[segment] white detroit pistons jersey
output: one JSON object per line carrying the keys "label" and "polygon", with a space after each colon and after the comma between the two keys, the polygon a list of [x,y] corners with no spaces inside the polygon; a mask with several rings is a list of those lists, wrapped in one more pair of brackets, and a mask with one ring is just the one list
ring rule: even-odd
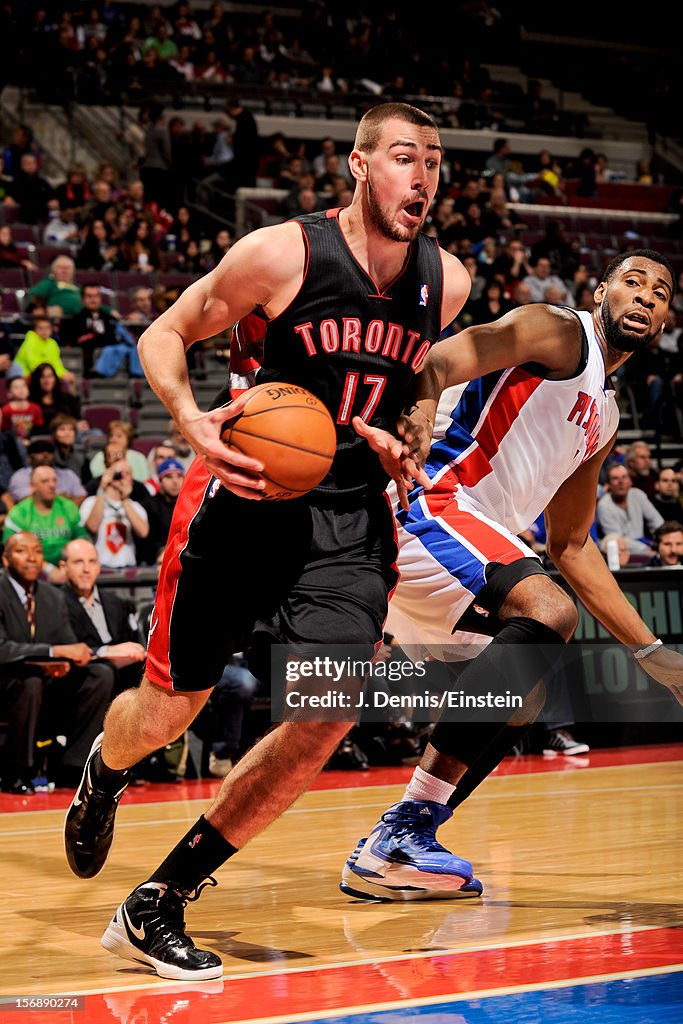
{"label": "white detroit pistons jersey", "polygon": [[455,491],[515,535],[529,527],[543,511],[560,486],[578,467],[607,443],[616,430],[619,414],[613,391],[606,385],[604,360],[589,312],[576,312],[585,333],[585,364],[577,375],[567,380],[547,380],[535,375],[532,369],[518,367],[498,371],[443,393],[438,409],[434,440],[426,468],[436,491]]}
{"label": "white detroit pistons jersey", "polygon": [[481,649],[482,638],[457,631],[456,625],[485,583],[488,563],[508,564],[521,558],[534,558],[534,553],[517,536],[537,519],[564,481],[587,459],[606,444],[615,432],[619,416],[613,392],[606,386],[603,356],[588,313],[577,313],[584,331],[581,369],[572,379],[550,382],[521,367],[502,370],[443,393],[437,415],[434,440],[425,469],[435,484],[428,492],[417,486],[410,494],[410,511],[396,509],[400,580],[390,603],[388,625],[410,657],[422,657],[425,651],[440,660],[456,660],[476,656]]}

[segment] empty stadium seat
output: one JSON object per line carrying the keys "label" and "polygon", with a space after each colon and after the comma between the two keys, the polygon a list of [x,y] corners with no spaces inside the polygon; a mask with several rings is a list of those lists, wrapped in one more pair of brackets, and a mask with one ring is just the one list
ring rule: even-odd
{"label": "empty stadium seat", "polygon": [[83,371],[83,353],[81,348],[73,347],[65,347],[60,349],[60,353],[63,364],[67,370],[80,376]]}
{"label": "empty stadium seat", "polygon": [[544,221],[544,219],[540,213],[525,211],[523,213],[519,211],[521,217],[524,225],[530,230],[538,230],[542,228]]}
{"label": "empty stadium seat", "polygon": [[37,245],[35,251],[33,258],[33,262],[39,266],[44,268],[50,266],[53,260],[60,255],[72,256],[72,251],[70,247],[62,245],[57,246],[43,245]]}
{"label": "empty stadium seat", "polygon": [[19,223],[16,223],[11,226],[12,238],[14,242],[19,244],[24,243],[34,244],[39,241],[36,226]]}
{"label": "empty stadium seat", "polygon": [[184,288],[197,279],[197,275],[191,273],[179,272],[160,272],[157,276],[158,282],[165,287],[179,287]]}
{"label": "empty stadium seat", "polygon": [[583,233],[603,233],[608,230],[606,227],[604,218],[601,216],[597,216],[581,214],[577,214],[575,221],[577,230]]}
{"label": "empty stadium seat", "polygon": [[167,251],[162,253],[162,267],[163,271],[173,271],[176,267],[182,255],[176,251]]}
{"label": "empty stadium seat", "polygon": [[134,441],[132,447],[135,450],[140,452],[146,456],[150,453],[152,449],[163,443],[167,438],[161,434],[156,436],[137,437]]}
{"label": "empty stadium seat", "polygon": [[118,271],[116,274],[116,291],[122,291],[131,290],[138,287],[145,287],[149,288],[154,286],[153,274],[133,271]]}
{"label": "empty stadium seat", "polygon": [[5,313],[19,313],[21,310],[17,296],[16,291],[11,289],[2,292],[2,311]]}
{"label": "empty stadium seat", "polygon": [[83,384],[83,393],[88,402],[99,405],[108,404],[118,404],[124,407],[128,406],[130,399],[130,387],[127,379],[123,376],[121,379],[113,378],[102,379],[98,378],[84,379]]}
{"label": "empty stadium seat", "polygon": [[24,289],[26,286],[26,276],[23,268],[18,267],[16,268],[8,268],[0,269],[0,289]]}
{"label": "empty stadium seat", "polygon": [[82,415],[92,427],[101,430],[106,434],[109,423],[113,420],[121,420],[125,419],[125,409],[120,405],[84,404],[82,407]]}
{"label": "empty stadium seat", "polygon": [[80,269],[75,271],[75,282],[81,287],[85,284],[97,284],[112,291],[114,290],[114,280],[113,275],[110,271],[84,270]]}

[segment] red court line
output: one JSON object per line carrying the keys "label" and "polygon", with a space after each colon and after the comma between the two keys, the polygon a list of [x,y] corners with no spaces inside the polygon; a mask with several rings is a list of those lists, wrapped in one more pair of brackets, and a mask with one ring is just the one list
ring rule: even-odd
{"label": "red court line", "polygon": [[[321,1016],[351,1006],[359,1008],[390,1002],[449,997],[464,997],[473,992],[524,987],[674,966],[683,962],[683,929],[661,928],[647,931],[588,937],[492,949],[439,953],[420,959],[405,959],[375,964],[362,964],[320,970],[224,981],[222,992],[216,982],[186,986],[180,993],[178,985],[86,996],[86,1018],[89,1024],[134,1021],[215,1024],[319,1011]],[[37,1024],[71,1024],[75,1019],[59,1012],[29,1016]],[[368,908],[358,907],[348,912],[363,915]],[[13,1021],[22,1018],[23,1014],[12,1014]],[[130,974],[118,978],[132,981]]]}
{"label": "red court line", "polygon": [[[565,772],[593,768],[651,764],[672,761],[683,761],[683,743],[679,744],[649,745],[597,750],[578,757],[559,756],[554,758],[532,755],[506,758],[495,772],[496,776],[511,776],[553,772]],[[129,788],[123,800],[127,805],[163,802],[213,799],[221,783],[209,780],[194,780],[180,783],[147,783]],[[407,783],[413,773],[413,768],[389,767],[385,768],[372,768],[365,772],[347,771],[323,772],[311,787],[312,791],[363,788],[370,786],[397,785]],[[0,793],[0,813],[8,812],[64,809],[69,806],[73,795],[73,790],[57,790],[52,793],[21,797]]]}

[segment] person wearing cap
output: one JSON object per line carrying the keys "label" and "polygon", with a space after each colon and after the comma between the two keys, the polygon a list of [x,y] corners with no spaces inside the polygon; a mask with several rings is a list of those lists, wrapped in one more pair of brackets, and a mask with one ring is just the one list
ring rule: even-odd
{"label": "person wearing cap", "polygon": [[181,462],[174,458],[168,458],[161,462],[157,469],[159,492],[148,500],[147,505],[150,523],[150,546],[155,552],[157,559],[165,546],[169,535],[174,509],[185,478],[185,471]]}
{"label": "person wearing cap", "polygon": [[151,449],[147,457],[147,461],[149,469],[149,476],[145,482],[145,486],[149,494],[153,495],[157,494],[159,490],[158,469],[162,462],[177,457],[176,449],[170,440],[165,439],[158,445]]}
{"label": "person wearing cap", "polygon": [[79,507],[86,496],[86,492],[76,473],[69,469],[54,466],[55,452],[55,446],[53,441],[47,438],[33,440],[27,447],[27,453],[29,465],[14,472],[9,481],[8,490],[10,496],[15,503],[27,498],[32,492],[32,471],[39,466],[49,466],[55,469],[57,480],[57,495],[69,499]]}

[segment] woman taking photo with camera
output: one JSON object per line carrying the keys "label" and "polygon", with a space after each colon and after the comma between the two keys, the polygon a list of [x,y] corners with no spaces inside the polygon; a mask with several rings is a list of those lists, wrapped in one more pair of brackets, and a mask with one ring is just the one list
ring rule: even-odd
{"label": "woman taking photo with camera", "polygon": [[[131,448],[134,432],[134,428],[130,422],[121,420],[113,420],[108,424],[106,445],[116,444],[121,453],[121,458],[125,460],[130,468],[134,480],[144,484],[149,474],[146,458],[143,454]],[[101,477],[105,468],[104,452],[100,451],[95,454],[90,462],[90,472],[93,478]]]}

